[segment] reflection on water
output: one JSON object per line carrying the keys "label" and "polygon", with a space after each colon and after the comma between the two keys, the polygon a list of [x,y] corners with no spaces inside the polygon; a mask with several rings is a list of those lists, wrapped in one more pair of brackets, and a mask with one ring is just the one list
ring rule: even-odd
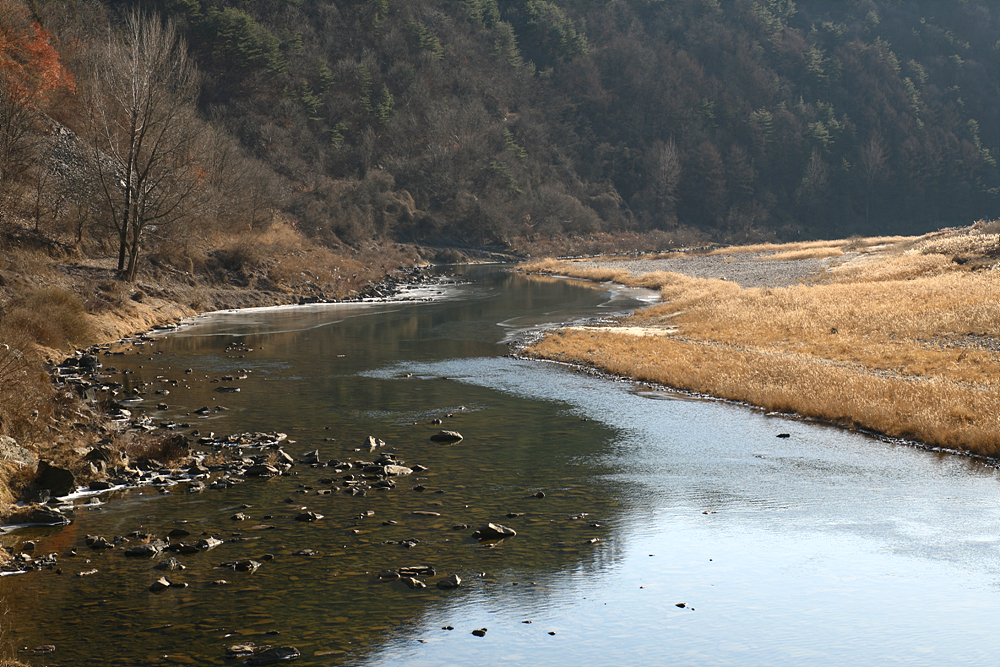
{"label": "reflection on water", "polygon": [[[562,281],[540,281],[479,267],[442,302],[303,307],[212,316],[125,357],[104,357],[105,364],[134,370],[129,386],[176,378],[169,395],[143,401],[156,419],[177,419],[203,431],[281,430],[291,434],[293,456],[318,447],[325,458],[359,458],[362,439],[373,434],[404,460],[429,467],[392,490],[353,498],[328,482],[329,472],[298,465],[294,476],[243,484],[224,492],[133,492],[101,506],[79,508],[72,526],[40,533],[39,552],[59,552],[63,574],[40,572],[1,580],[4,644],[9,648],[55,644],[56,654],[20,657],[36,664],[225,664],[225,647],[241,641],[298,646],[305,665],[573,665],[582,664],[779,665],[990,664],[1000,646],[992,625],[1000,609],[997,472],[954,457],[939,457],[821,426],[779,420],[755,411],[711,401],[661,400],[670,394],[504,356],[509,332],[635,307],[643,293],[597,290]],[[123,535],[135,530],[163,534],[180,525],[230,540],[213,551],[182,557],[187,569],[169,576],[190,586],[153,595],[146,589],[161,573],[116,551],[95,553],[83,546],[86,534]],[[376,580],[379,569],[426,564],[438,570],[422,591]],[[460,525],[507,524],[519,535],[492,547],[477,544]],[[217,568],[223,561],[274,555],[253,575]],[[220,375],[244,374],[239,394],[215,393]],[[440,428],[459,430],[466,438],[455,446],[428,440]],[[458,591],[440,591],[432,584],[454,572],[466,582]],[[292,520],[303,506],[326,517],[309,525]],[[203,420],[192,411],[221,403],[228,410]],[[229,518],[241,511],[251,516],[242,523]]]}

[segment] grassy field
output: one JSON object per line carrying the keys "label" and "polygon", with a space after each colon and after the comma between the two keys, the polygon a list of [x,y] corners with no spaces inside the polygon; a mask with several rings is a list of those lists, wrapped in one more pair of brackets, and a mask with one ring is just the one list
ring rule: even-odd
{"label": "grassy field", "polygon": [[574,262],[545,261],[524,265],[524,269],[659,289],[662,301],[608,327],[559,329],[526,351],[529,355],[591,366],[633,378],[877,432],[992,457],[1000,454],[1000,223],[978,223],[972,227],[911,238],[851,239],[810,244],[724,248],[714,252],[728,261],[766,262],[777,259],[831,258],[825,269],[800,285],[740,288],[736,283],[665,272],[634,274],[608,263],[606,269],[574,270]]}

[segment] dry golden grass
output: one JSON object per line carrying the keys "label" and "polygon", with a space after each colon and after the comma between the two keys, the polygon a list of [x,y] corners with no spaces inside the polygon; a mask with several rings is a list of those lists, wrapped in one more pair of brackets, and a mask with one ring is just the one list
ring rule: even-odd
{"label": "dry golden grass", "polygon": [[[974,227],[912,239],[885,240],[829,271],[826,282],[780,288],[741,288],[734,283],[662,273],[633,276],[615,272],[574,271],[568,263],[535,263],[538,269],[659,288],[662,301],[620,322],[622,327],[672,327],[670,336],[634,336],[593,331],[567,331],[546,338],[531,349],[530,354],[594,366],[626,376],[881,432],[991,456],[1000,454],[1000,270],[971,270],[951,259],[956,256],[980,256],[984,262],[1000,251],[1000,238]],[[827,246],[787,251],[808,253]]]}
{"label": "dry golden grass", "polygon": [[569,330],[551,335],[529,350],[530,355],[591,366],[640,380],[748,403],[771,410],[795,413],[941,446],[967,450],[990,456],[1000,456],[1000,394],[995,387],[977,387],[935,378],[904,378],[874,373],[866,368],[757,349],[742,349],[668,337],[638,337]]}
{"label": "dry golden grass", "polygon": [[[820,252],[831,249],[847,249],[854,250],[891,243],[901,243],[918,237],[885,236],[881,237],[870,237],[833,240],[824,240],[786,243],[782,244],[766,243],[741,246],[729,246],[712,250],[709,255],[720,255],[754,253],[788,253],[806,251],[813,251]],[[823,255],[809,255],[813,256],[825,256]]]}
{"label": "dry golden grass", "polygon": [[763,261],[794,260],[816,258],[823,258],[843,256],[844,252],[843,247],[818,247],[814,248],[786,251],[764,256],[757,259]]}

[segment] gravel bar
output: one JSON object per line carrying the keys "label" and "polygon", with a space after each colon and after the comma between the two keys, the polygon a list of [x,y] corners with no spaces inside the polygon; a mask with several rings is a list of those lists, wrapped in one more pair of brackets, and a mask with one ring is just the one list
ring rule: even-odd
{"label": "gravel bar", "polygon": [[801,283],[824,273],[832,258],[814,258],[787,260],[767,260],[769,253],[741,253],[730,255],[714,255],[653,259],[615,260],[591,260],[573,261],[574,266],[582,268],[615,269],[624,269],[636,275],[658,271],[673,272],[697,278],[720,279],[734,282],[745,288],[754,287],[782,287]]}

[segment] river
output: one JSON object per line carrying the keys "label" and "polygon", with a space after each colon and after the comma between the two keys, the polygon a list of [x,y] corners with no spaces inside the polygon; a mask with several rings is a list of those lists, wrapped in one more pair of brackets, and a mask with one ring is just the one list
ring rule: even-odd
{"label": "river", "polygon": [[[159,421],[187,422],[201,433],[276,430],[289,434],[291,456],[319,448],[323,459],[367,459],[387,451],[428,469],[397,480],[396,488],[352,497],[326,469],[297,464],[291,475],[242,483],[225,491],[145,488],[78,503],[73,524],[61,529],[25,529],[3,537],[6,545],[37,538],[37,553],[58,552],[61,569],[0,578],[0,648],[33,665],[227,665],[226,647],[242,642],[298,647],[300,665],[534,665],[849,666],[993,665],[1000,650],[1000,489],[997,470],[960,457],[940,455],[846,431],[588,375],[564,366],[509,357],[507,340],[546,325],[630,311],[652,297],[643,291],[507,273],[496,267],[467,267],[457,283],[424,290],[425,300],[262,309],[206,315],[123,356],[102,356],[109,377],[149,391],[137,408]],[[188,587],[152,594],[153,562],[86,548],[86,535],[164,534],[178,527],[228,540],[215,550],[179,557],[188,568],[168,575]],[[424,590],[378,580],[379,571],[413,565],[434,567]],[[488,521],[511,527],[518,535],[493,545],[472,540],[471,531]],[[272,555],[252,574],[219,568],[221,562]],[[430,441],[439,429],[459,430],[465,438],[455,445]],[[464,581],[456,590],[440,590],[433,584],[454,572]],[[215,392],[225,376],[246,378],[221,383],[240,387],[240,393]],[[308,524],[293,519],[307,509],[325,517]],[[387,444],[372,454],[363,444],[370,434]],[[199,417],[195,409],[221,405],[228,409]],[[37,655],[29,650],[45,644],[55,652]]]}

